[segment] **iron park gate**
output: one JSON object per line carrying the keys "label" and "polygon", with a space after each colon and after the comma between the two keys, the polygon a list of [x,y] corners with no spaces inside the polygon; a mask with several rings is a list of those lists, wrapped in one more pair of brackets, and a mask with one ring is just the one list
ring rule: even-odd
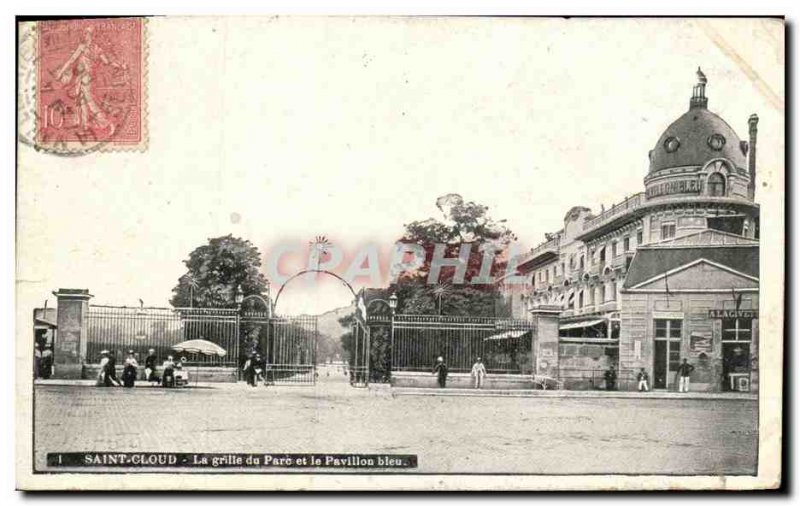
{"label": "iron park gate", "polygon": [[316,316],[270,316],[266,313],[252,312],[244,312],[241,318],[241,331],[248,350],[252,353],[260,353],[266,365],[265,380],[268,384],[311,385],[316,384],[317,374],[316,363],[318,336]]}
{"label": "iron park gate", "polygon": [[368,386],[370,375],[370,335],[369,328],[361,318],[356,315],[351,326],[351,330],[353,338],[353,348],[351,353],[350,368],[350,384],[355,387],[364,387]]}

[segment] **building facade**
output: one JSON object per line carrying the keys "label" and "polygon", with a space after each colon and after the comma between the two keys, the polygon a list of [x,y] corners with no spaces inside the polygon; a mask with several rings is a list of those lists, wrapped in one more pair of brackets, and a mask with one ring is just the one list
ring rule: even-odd
{"label": "building facade", "polygon": [[[504,287],[514,317],[546,313],[558,315],[557,353],[548,349],[546,371],[555,372],[567,388],[605,388],[604,374],[612,365],[618,370],[618,388],[634,388],[636,375],[644,368],[655,388],[673,388],[676,361],[686,357],[694,366],[695,388],[714,391],[751,389],[756,387],[757,323],[759,207],[754,201],[757,175],[756,152],[758,116],[747,118],[748,140],[742,140],[730,125],[708,109],[707,80],[699,68],[687,111],[666,128],[649,154],[649,169],[643,180],[643,190],[598,213],[584,206],[572,207],[564,217],[564,228],[546,235],[545,241],[517,259],[517,274],[526,276],[527,284]],[[543,342],[553,342],[552,337],[540,337]]]}

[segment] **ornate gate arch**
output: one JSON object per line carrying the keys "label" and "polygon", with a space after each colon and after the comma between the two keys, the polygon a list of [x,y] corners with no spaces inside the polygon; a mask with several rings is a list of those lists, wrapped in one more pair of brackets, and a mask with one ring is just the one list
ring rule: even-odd
{"label": "ornate gate arch", "polygon": [[[308,273],[319,273],[331,276],[337,279],[349,289],[356,303],[356,309],[350,329],[353,339],[348,362],[350,384],[355,387],[367,385],[369,376],[369,331],[359,309],[359,300],[363,305],[363,290],[357,293],[347,281],[336,273],[323,269],[305,269],[289,277],[281,286],[271,304],[270,313],[267,317],[267,335],[262,344],[264,356],[268,364],[268,380],[274,383],[315,384],[317,376],[316,351],[318,337],[317,326],[318,316],[279,316],[277,310],[281,294],[287,285],[294,280]],[[310,350],[303,355],[302,350]]]}

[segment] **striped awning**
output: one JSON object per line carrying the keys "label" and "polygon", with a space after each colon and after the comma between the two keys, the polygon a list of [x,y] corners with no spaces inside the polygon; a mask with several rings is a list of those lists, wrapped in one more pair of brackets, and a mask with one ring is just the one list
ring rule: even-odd
{"label": "striped awning", "polygon": [[510,330],[484,338],[484,340],[496,340],[515,339],[520,337],[529,331],[526,330]]}
{"label": "striped awning", "polygon": [[593,320],[589,320],[562,325],[558,328],[561,330],[566,330],[573,329],[590,327],[601,323],[605,323],[607,321],[604,319],[597,319]]}

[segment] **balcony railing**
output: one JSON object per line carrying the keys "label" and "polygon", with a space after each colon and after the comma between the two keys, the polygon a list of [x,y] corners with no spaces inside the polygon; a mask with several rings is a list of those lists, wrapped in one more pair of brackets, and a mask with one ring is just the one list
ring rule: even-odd
{"label": "balcony railing", "polygon": [[630,196],[621,202],[604,211],[599,215],[586,220],[583,225],[583,230],[589,230],[601,225],[620,215],[637,208],[644,204],[645,200],[645,196],[644,191]]}
{"label": "balcony railing", "polygon": [[547,251],[552,251],[557,254],[559,248],[560,242],[560,236],[556,235],[555,237],[540,244],[532,249],[526,254],[522,255],[523,261],[527,261],[532,259]]}

